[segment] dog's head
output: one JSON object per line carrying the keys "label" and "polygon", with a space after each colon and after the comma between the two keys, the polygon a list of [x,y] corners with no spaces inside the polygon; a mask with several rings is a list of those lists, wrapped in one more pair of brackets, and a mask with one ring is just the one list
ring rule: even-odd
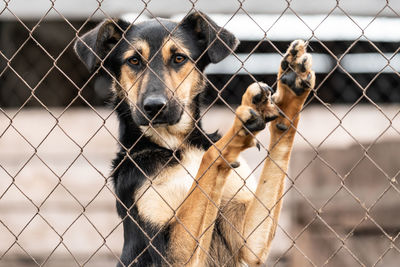
{"label": "dog's head", "polygon": [[75,51],[91,72],[101,66],[114,78],[113,87],[114,92],[129,103],[133,120],[138,126],[145,126],[151,124],[157,127],[176,125],[183,121],[188,121],[190,117],[187,113],[191,106],[193,100],[205,87],[204,77],[202,73],[205,67],[210,63],[217,63],[227,56],[236,48],[238,41],[230,32],[220,27],[205,14],[198,12],[189,15],[178,23],[162,19],[155,19],[135,24],[131,24],[121,20],[105,20],[95,28],[78,39],[75,45]]}

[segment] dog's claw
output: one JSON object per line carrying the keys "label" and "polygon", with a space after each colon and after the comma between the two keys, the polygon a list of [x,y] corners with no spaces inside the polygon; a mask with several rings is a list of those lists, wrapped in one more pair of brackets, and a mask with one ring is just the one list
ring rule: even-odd
{"label": "dog's claw", "polygon": [[259,152],[261,148],[260,146],[260,143],[257,141],[255,145],[257,148]]}
{"label": "dog's claw", "polygon": [[266,124],[263,119],[257,112],[252,109],[249,110],[251,116],[244,124],[245,128],[250,132],[257,132],[262,130],[265,128]]}
{"label": "dog's claw", "polygon": [[272,115],[274,116],[266,117],[265,119],[266,124],[267,123],[274,120],[278,118],[278,115]]}
{"label": "dog's claw", "polygon": [[230,162],[230,166],[233,168],[238,168],[240,165],[240,163],[236,161],[231,163]]}
{"label": "dog's claw", "polygon": [[253,116],[251,117],[255,119],[258,115],[253,109],[250,109],[250,114]]}
{"label": "dog's claw", "polygon": [[282,123],[277,123],[276,126],[279,130],[284,131],[286,131],[288,128],[289,127]]}

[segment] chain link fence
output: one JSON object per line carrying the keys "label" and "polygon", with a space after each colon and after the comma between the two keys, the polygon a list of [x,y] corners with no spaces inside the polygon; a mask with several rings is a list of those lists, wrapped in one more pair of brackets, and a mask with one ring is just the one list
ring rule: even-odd
{"label": "chain link fence", "polygon": [[[223,4],[215,3],[220,13],[210,7],[211,2],[183,0],[173,3],[182,5],[168,15],[162,12],[166,3],[155,0],[132,2],[123,9],[115,10],[123,1],[92,1],[84,13],[78,6],[73,7],[80,17],[70,15],[64,1],[41,1],[38,19],[28,19],[20,1],[4,0],[0,8],[0,266],[109,266],[118,263],[123,243],[122,222],[132,217],[118,218],[114,201],[122,202],[115,193],[111,181],[111,161],[120,145],[116,109],[106,108],[110,98],[109,82],[96,73],[90,74],[74,54],[72,47],[76,39],[104,18],[111,19],[119,15],[133,23],[162,15],[178,21],[191,12],[210,9],[210,17],[236,35],[242,41],[237,50],[224,61],[207,69],[207,87],[200,116],[208,132],[228,129],[234,117],[234,111],[248,85],[256,81],[264,81],[276,89],[276,75],[280,61],[291,40],[301,38],[308,41],[317,77],[317,83],[305,105],[296,138],[290,168],[287,174],[283,208],[276,235],[268,261],[269,266],[397,266],[400,259],[400,214],[399,160],[400,111],[399,58],[400,38],[396,32],[400,27],[400,4],[387,1],[366,1],[365,5],[372,7],[369,15],[356,13],[364,7],[349,8],[347,1],[326,1],[316,15],[306,10],[319,9],[313,1],[227,1]],[[253,148],[243,153],[256,177],[259,173],[267,154],[267,133],[262,132],[257,136],[262,148],[260,152]],[[149,250],[153,238],[143,230],[149,241]],[[128,12],[130,5],[136,5],[133,13]]]}

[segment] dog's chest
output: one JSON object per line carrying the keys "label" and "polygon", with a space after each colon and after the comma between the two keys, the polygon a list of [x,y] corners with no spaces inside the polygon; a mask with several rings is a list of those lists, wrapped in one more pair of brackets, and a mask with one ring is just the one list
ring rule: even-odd
{"label": "dog's chest", "polygon": [[[190,148],[183,153],[180,163],[172,167],[159,170],[159,174],[155,174],[140,187],[136,192],[134,196],[138,210],[140,216],[150,222],[156,225],[164,225],[174,219],[174,213],[184,201],[193,183],[202,160],[203,155],[206,151],[196,148]],[[236,201],[245,202],[249,200],[252,196],[251,191],[255,193],[256,181],[252,175],[252,171],[241,157],[239,157],[240,167],[237,168],[228,175],[226,183],[224,187],[222,201],[235,199]]]}
{"label": "dog's chest", "polygon": [[178,209],[180,204],[183,202],[186,195],[192,185],[195,178],[202,159],[202,157],[205,151],[197,148],[189,148],[182,155],[182,160],[175,166],[162,169],[151,177],[152,181],[148,180],[138,189],[134,197],[136,202],[139,214],[147,220],[156,224],[165,224],[173,217],[174,211]]}

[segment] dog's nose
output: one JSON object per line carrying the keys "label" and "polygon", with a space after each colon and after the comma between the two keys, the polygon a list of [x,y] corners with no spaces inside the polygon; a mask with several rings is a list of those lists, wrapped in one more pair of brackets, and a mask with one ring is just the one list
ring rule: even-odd
{"label": "dog's nose", "polygon": [[148,115],[150,119],[154,117],[166,104],[167,103],[167,99],[165,97],[157,95],[153,95],[155,96],[149,96],[144,99],[143,103],[143,107],[146,114],[147,115]]}

